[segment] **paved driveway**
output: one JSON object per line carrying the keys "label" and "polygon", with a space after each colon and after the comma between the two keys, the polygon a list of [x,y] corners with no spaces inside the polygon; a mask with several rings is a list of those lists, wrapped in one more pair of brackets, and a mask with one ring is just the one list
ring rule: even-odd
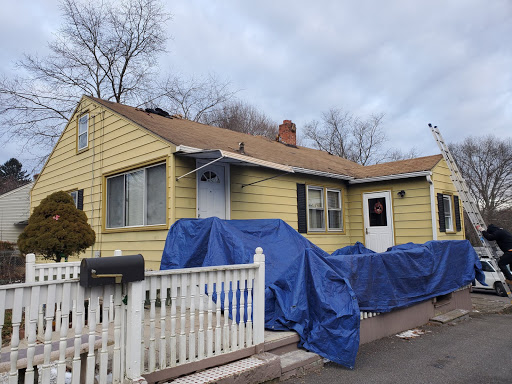
{"label": "paved driveway", "polygon": [[[293,379],[287,382],[310,384],[343,383],[395,383],[405,384],[440,383],[444,384],[467,383],[475,384],[482,383],[512,383],[512,309],[509,299],[490,294],[480,294],[472,293],[474,306],[469,319],[452,325],[427,325],[420,328],[427,333],[407,340],[392,336],[364,345],[360,348],[354,370],[349,370],[335,364],[329,363],[319,373],[310,373],[305,377]],[[508,306],[504,314],[502,310]]]}

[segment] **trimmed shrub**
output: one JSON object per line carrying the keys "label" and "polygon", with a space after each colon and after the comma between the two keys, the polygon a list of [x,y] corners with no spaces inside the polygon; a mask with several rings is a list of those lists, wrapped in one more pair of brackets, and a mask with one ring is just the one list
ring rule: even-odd
{"label": "trimmed shrub", "polygon": [[66,259],[70,256],[80,254],[95,243],[95,232],[88,223],[86,214],[82,211],[76,208],[72,198],[68,193],[60,191],[47,196],[34,211],[28,220],[28,224],[18,238],[18,247],[24,253],[37,253],[42,255],[46,259],[60,262],[62,258]]}

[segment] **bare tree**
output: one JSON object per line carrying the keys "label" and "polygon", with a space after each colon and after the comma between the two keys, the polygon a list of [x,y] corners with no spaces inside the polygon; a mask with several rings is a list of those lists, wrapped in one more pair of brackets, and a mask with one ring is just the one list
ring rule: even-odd
{"label": "bare tree", "polygon": [[255,107],[243,101],[234,101],[212,111],[207,117],[205,123],[224,128],[253,135],[257,135],[266,137],[270,139],[275,139],[278,132],[278,124],[272,120],[262,112]]}
{"label": "bare tree", "polygon": [[384,143],[388,140],[381,126],[384,114],[374,114],[365,119],[357,117],[347,112],[337,108],[332,108],[328,111],[323,113],[321,121],[314,120],[306,125],[305,137],[313,141],[315,147],[333,154],[364,165],[386,161],[387,153],[382,151]]}
{"label": "bare tree", "polygon": [[49,43],[50,54],[43,58],[33,55],[27,55],[16,65],[26,73],[26,77],[0,80],[0,122],[5,129],[0,135],[4,142],[14,137],[24,143],[25,148],[37,147],[49,150],[60,134],[63,122],[67,121],[80,96],[84,94],[118,102],[139,99],[151,83],[150,77],[155,67],[158,54],[164,51],[167,38],[163,27],[170,17],[158,0],[128,0],[120,3],[106,2],[89,2],[77,0],[62,0],[61,5],[63,25],[55,36],[55,40]]}
{"label": "bare tree", "polygon": [[347,112],[332,107],[329,111],[322,113],[322,122],[314,120],[307,124],[305,128],[305,136],[313,141],[316,147],[319,149],[340,157],[346,158],[350,158],[350,145],[352,128],[354,121],[353,116]]}
{"label": "bare tree", "polygon": [[487,136],[482,138],[468,137],[461,143],[451,143],[449,148],[455,159],[468,187],[480,206],[484,220],[488,223],[495,221],[499,212],[509,208],[512,201],[512,139],[500,140],[493,136]]}
{"label": "bare tree", "polygon": [[389,161],[389,162],[402,160],[414,158],[419,156],[418,151],[416,147],[414,147],[409,150],[405,152],[399,149],[391,149],[387,151],[385,157],[385,161]]}
{"label": "bare tree", "polygon": [[208,122],[213,119],[209,117],[215,110],[221,108],[234,97],[237,92],[230,89],[230,81],[221,81],[213,74],[201,79],[194,78],[186,79],[182,77],[170,77],[156,90],[160,95],[152,99],[152,105],[156,102],[164,109],[168,111],[172,114],[177,114],[189,120],[204,122]]}

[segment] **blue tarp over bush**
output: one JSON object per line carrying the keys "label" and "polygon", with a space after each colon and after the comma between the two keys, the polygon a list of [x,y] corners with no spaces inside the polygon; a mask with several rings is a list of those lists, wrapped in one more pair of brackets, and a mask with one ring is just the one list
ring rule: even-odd
{"label": "blue tarp over bush", "polygon": [[328,254],[310,242],[281,220],[236,220],[228,221],[215,218],[206,219],[183,219],[176,222],[169,230],[161,262],[161,270],[169,269],[219,265],[252,263],[256,247],[262,247],[266,257],[265,280],[265,328],[275,330],[295,330],[300,336],[300,345],[337,363],[353,368],[359,344],[359,326],[360,316],[356,298],[346,279],[339,275],[326,260]]}
{"label": "blue tarp over bush", "polygon": [[327,258],[339,274],[348,278],[352,287],[356,294],[360,310],[376,312],[387,312],[397,308],[406,307],[434,297],[446,294],[472,283],[476,276],[480,282],[484,282],[484,276],[481,270],[481,264],[475,251],[467,240],[451,240],[449,241],[430,241],[423,244],[417,244],[409,243],[389,248],[386,252],[376,253],[366,248],[360,243],[337,250]]}
{"label": "blue tarp over bush", "polygon": [[376,253],[366,248],[360,243],[340,249],[330,255],[309,241],[282,220],[222,220],[215,218],[202,219],[181,219],[170,228],[161,260],[161,269],[168,269],[252,263],[255,249],[262,246],[266,259],[265,278],[265,328],[275,330],[295,330],[300,336],[300,345],[337,363],[353,368],[359,344],[359,310],[386,312],[454,291],[471,283],[475,277],[475,269],[480,282],[483,275],[478,257],[468,241],[433,241],[420,245],[410,243],[394,247],[383,253]]}

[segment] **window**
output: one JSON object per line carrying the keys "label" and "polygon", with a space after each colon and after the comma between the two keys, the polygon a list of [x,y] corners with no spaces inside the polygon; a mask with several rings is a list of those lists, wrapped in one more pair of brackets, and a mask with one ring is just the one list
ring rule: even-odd
{"label": "window", "polygon": [[342,220],[341,197],[341,191],[337,190],[327,189],[328,217],[328,230],[342,230]]}
{"label": "window", "polygon": [[75,206],[76,208],[78,205],[77,206],[78,202],[78,191],[74,191],[70,192],[70,194],[73,199]]}
{"label": "window", "polygon": [[461,217],[460,209],[459,200],[458,196],[447,194],[438,193],[437,196],[438,202],[439,224],[439,232],[458,232],[462,230]]}
{"label": "window", "polygon": [[85,114],[79,118],[78,127],[78,139],[77,137],[78,142],[77,149],[80,150],[84,149],[88,147],[88,114]]}
{"label": "window", "polygon": [[341,197],[341,191],[334,189],[327,189],[322,187],[308,186],[307,189],[308,223],[308,231],[326,231],[326,221],[327,223],[327,231],[339,231],[343,229]]}
{"label": "window", "polygon": [[106,223],[106,228],[115,228],[148,226],[165,224],[167,215],[166,202],[166,163],[146,167],[107,178],[106,183],[107,216]]}
{"label": "window", "polygon": [[81,190],[77,190],[70,192],[71,197],[72,197],[76,208],[80,210],[83,210],[83,189],[79,189]]}
{"label": "window", "polygon": [[323,188],[313,187],[308,187],[308,197],[309,219],[308,221],[309,225],[309,230],[315,231],[316,230],[325,230],[324,213],[324,192]]}
{"label": "window", "polygon": [[443,195],[444,218],[446,231],[453,231],[452,207],[451,196],[449,195]]}

